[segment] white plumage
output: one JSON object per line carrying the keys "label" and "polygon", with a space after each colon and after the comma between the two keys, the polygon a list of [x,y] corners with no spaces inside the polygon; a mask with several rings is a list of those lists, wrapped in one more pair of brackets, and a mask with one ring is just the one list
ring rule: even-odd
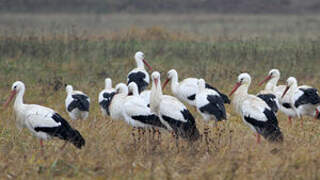
{"label": "white plumage", "polygon": [[126,97],[124,102],[123,109],[123,116],[125,121],[130,125],[134,127],[149,128],[153,127],[158,128],[165,128],[165,126],[161,123],[159,118],[153,113],[151,111],[146,102],[140,97],[138,93],[138,89],[137,85],[133,82],[131,82],[128,87],[130,93],[131,91],[133,95],[129,96]]}
{"label": "white plumage", "polygon": [[283,136],[278,126],[278,122],[276,117],[274,113],[266,103],[261,99],[253,95],[248,95],[248,89],[251,83],[251,79],[250,75],[246,73],[243,73],[238,76],[238,80],[235,87],[230,94],[230,97],[234,92],[234,96],[232,100],[232,103],[236,112],[239,113],[244,123],[248,125],[253,131],[257,133],[257,142],[261,142],[260,141],[259,135],[261,135],[266,139],[270,141],[283,141]]}
{"label": "white plumage", "polygon": [[72,120],[77,120],[82,119],[84,120],[88,118],[90,105],[90,98],[86,94],[82,92],[77,90],[73,90],[73,88],[71,85],[67,85],[66,88],[67,96],[65,102],[66,110]]}
{"label": "white plumage", "polygon": [[198,82],[199,91],[196,95],[196,99],[195,99],[197,110],[202,116],[204,120],[208,122],[208,121],[212,120],[219,121],[226,119],[226,111],[224,106],[224,102],[221,96],[215,91],[211,89],[206,89],[205,86],[205,81],[201,78]]}
{"label": "white plumage", "polygon": [[112,87],[112,80],[110,78],[106,78],[105,81],[105,89],[100,92],[98,98],[99,105],[102,113],[105,116],[109,116],[110,114],[110,112],[109,107],[112,99],[116,92],[117,91],[113,88]]}
{"label": "white plumage", "polygon": [[42,140],[47,140],[53,137],[57,137],[64,140],[68,141],[74,144],[78,149],[85,145],[85,141],[78,131],[74,129],[68,124],[66,120],[61,117],[58,113],[51,109],[46,107],[34,104],[23,104],[23,97],[25,90],[25,86],[23,82],[17,80],[12,86],[12,92],[11,96],[5,104],[5,108],[14,97],[16,94],[16,98],[14,104],[14,109],[19,126],[28,128],[33,135],[40,139],[41,147],[42,145]]}
{"label": "white plumage", "polygon": [[144,53],[141,52],[141,51],[137,51],[134,57],[137,65],[137,67],[132,70],[128,73],[127,80],[127,84],[134,82],[138,85],[138,89],[139,93],[146,89],[149,84],[150,80],[148,72],[145,70],[144,65],[144,64],[151,70],[152,70],[151,66],[147,63],[144,57]]}
{"label": "white plumage", "polygon": [[[178,79],[178,75],[176,70],[175,69],[171,69],[168,73],[166,81],[164,83],[162,88],[165,88],[166,84],[171,80],[171,90],[172,92],[179,100],[189,104],[193,106],[197,106],[196,105],[195,97],[199,90],[198,84],[198,80],[200,79],[194,78],[187,78],[182,81],[179,82]],[[218,92],[221,96],[223,96],[225,103],[230,103],[230,102],[227,96],[224,95],[217,91],[218,90],[206,84],[206,88],[213,89]]]}
{"label": "white plumage", "polygon": [[125,102],[125,100],[128,95],[128,86],[123,83],[120,83],[115,86],[116,93],[113,97],[110,104],[109,108],[110,112],[110,117],[114,120],[124,120],[123,113],[122,114],[123,109],[123,105]]}
{"label": "white plumage", "polygon": [[174,97],[162,94],[161,84],[160,79],[160,72],[152,72],[152,86],[150,100],[150,104],[151,112],[157,114],[161,121],[167,128],[169,130],[175,132],[179,136],[187,139],[191,141],[197,140],[199,137],[199,132],[197,128],[196,129],[196,124],[194,119],[192,115],[188,110],[179,100]]}
{"label": "white plumage", "polygon": [[316,110],[320,103],[320,98],[318,92],[318,90],[309,86],[304,85],[302,86],[298,86],[297,80],[293,77],[289,77],[287,81],[287,87],[284,92],[281,101],[287,103],[289,108],[287,108],[285,112],[290,117],[296,117],[300,118],[303,116],[309,116],[314,117],[314,114]]}

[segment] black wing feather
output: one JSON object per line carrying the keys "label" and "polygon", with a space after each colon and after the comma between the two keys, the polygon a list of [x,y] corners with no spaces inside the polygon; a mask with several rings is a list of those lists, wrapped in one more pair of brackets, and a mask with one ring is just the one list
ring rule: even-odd
{"label": "black wing feather", "polygon": [[273,94],[260,94],[256,96],[258,97],[264,101],[265,101],[268,106],[270,107],[273,112],[277,113],[279,108],[276,102],[276,96]]}
{"label": "black wing feather", "polygon": [[206,82],[206,86],[204,86],[208,89],[210,89],[214,90],[223,98],[224,102],[224,103],[229,104],[230,104],[231,101],[230,100],[227,95],[226,95],[222,93],[216,88],[212,86],[207,83]]}
{"label": "black wing feather", "polygon": [[263,113],[264,113],[268,120],[266,121],[260,121],[250,117],[251,116],[245,116],[244,119],[253,126],[254,126],[258,133],[260,134],[266,139],[271,142],[282,142],[283,140],[283,135],[278,125],[278,121],[275,115],[271,110],[265,109]]}
{"label": "black wing feather", "polygon": [[130,117],[135,120],[140,121],[142,123],[146,124],[160,128],[166,129],[166,128],[161,122],[158,116],[157,116],[153,114],[152,115],[142,116],[144,115],[134,116]]}
{"label": "black wing feather", "polygon": [[300,88],[298,89],[304,92],[302,96],[295,102],[295,106],[296,108],[300,106],[300,105],[309,104],[315,105],[320,104],[320,97],[319,97],[317,89],[313,88],[309,88],[305,89],[304,88]]}
{"label": "black wing feather", "polygon": [[148,85],[148,84],[144,79],[146,76],[143,72],[139,71],[137,72],[135,72],[128,75],[128,86],[131,82],[135,82],[137,84],[139,93],[140,93],[146,89]]}
{"label": "black wing feather", "polygon": [[103,93],[104,100],[102,100],[99,104],[102,108],[106,110],[108,116],[109,114],[110,116],[110,112],[109,107],[113,98],[116,93],[114,92],[110,93],[104,92],[106,93]]}
{"label": "black wing feather", "polygon": [[185,120],[187,120],[187,122],[182,122],[184,121],[177,120],[168,116],[162,115],[163,120],[166,121],[177,135],[189,140],[190,141],[195,141],[199,139],[200,135],[200,134],[197,128],[196,129],[196,124],[194,118],[190,112],[186,109],[185,109],[181,111],[181,112]]}
{"label": "black wing feather", "polygon": [[74,94],[76,95],[72,95],[73,100],[69,105],[67,109],[70,113],[73,109],[77,108],[81,111],[89,111],[90,105],[89,100],[88,102],[88,97],[86,95],[80,94]]}
{"label": "black wing feather", "polygon": [[206,113],[214,115],[216,117],[217,121],[222,121],[220,120],[226,119],[226,111],[224,105],[224,101],[220,96],[214,95],[209,95],[208,94],[207,99],[209,102],[210,103],[204,106],[199,108],[199,109],[202,113]]}
{"label": "black wing feather", "polygon": [[60,139],[68,141],[75,145],[77,148],[81,149],[81,147],[85,145],[85,140],[77,130],[72,128],[65,119],[60,116],[59,114],[55,113],[51,118],[56,121],[56,122],[61,124],[60,126],[54,127],[36,127],[33,129],[37,132],[42,131],[40,132],[44,132],[50,135],[51,136],[60,138]]}

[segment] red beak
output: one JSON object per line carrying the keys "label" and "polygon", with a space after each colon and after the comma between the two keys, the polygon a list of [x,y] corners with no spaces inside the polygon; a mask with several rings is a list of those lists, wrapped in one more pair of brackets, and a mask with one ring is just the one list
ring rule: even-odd
{"label": "red beak", "polygon": [[152,71],[152,67],[147,63],[145,59],[143,59],[143,63],[147,66],[150,71]]}
{"label": "red beak", "polygon": [[171,79],[167,78],[162,87],[162,89],[164,89],[166,85],[167,85],[170,80]]}
{"label": "red beak", "polygon": [[154,79],[155,85],[157,88],[158,84],[158,79]]}
{"label": "red beak", "polygon": [[5,109],[7,108],[9,104],[12,100],[16,94],[16,90],[12,90],[14,91],[11,91],[11,95],[10,96],[7,100],[3,106],[4,110]]}
{"label": "red beak", "polygon": [[318,113],[320,113],[318,109],[316,109],[316,114],[314,118],[316,119],[320,119],[320,114]]}
{"label": "red beak", "polygon": [[272,76],[270,75],[268,76],[262,81],[258,84],[260,86],[272,78]]}
{"label": "red beak", "polygon": [[289,89],[289,86],[287,86],[281,97],[283,98]]}
{"label": "red beak", "polygon": [[239,82],[237,82],[229,95],[230,97],[241,85],[241,83]]}

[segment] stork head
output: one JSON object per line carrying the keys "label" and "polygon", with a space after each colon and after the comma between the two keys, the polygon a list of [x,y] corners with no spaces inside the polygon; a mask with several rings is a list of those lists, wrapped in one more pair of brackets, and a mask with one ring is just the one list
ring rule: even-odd
{"label": "stork head", "polygon": [[130,82],[132,83],[129,83],[128,87],[129,93],[132,93],[134,95],[138,95],[139,94],[138,91],[138,87],[136,83],[134,82]]}
{"label": "stork head", "polygon": [[144,66],[142,65],[145,64],[151,72],[152,69],[150,65],[149,65],[145,59],[144,53],[140,51],[136,52],[136,53],[134,57],[136,61],[138,67],[140,66]]}
{"label": "stork head", "polygon": [[73,91],[73,87],[70,85],[66,85],[66,91],[67,93],[71,93]]}
{"label": "stork head", "polygon": [[237,82],[234,87],[230,94],[228,95],[230,96],[241,86],[243,85],[250,86],[251,82],[251,76],[247,73],[243,73],[239,75],[238,78]]}
{"label": "stork head", "polygon": [[160,73],[157,71],[156,71],[152,73],[151,77],[153,82],[154,82],[156,88],[157,87],[158,87],[159,84],[157,83],[160,83]]}
{"label": "stork head", "polygon": [[295,77],[289,77],[287,80],[286,84],[286,88],[282,95],[282,97],[284,97],[286,93],[287,93],[290,88],[290,87],[295,86],[297,86],[297,81]]}
{"label": "stork head", "polygon": [[15,82],[14,82],[11,88],[11,93],[10,97],[9,97],[4,105],[4,108],[8,108],[7,107],[12,100],[15,96],[18,93],[25,90],[25,86],[23,82],[21,81],[17,81]]}
{"label": "stork head", "polygon": [[205,80],[203,79],[199,79],[198,81],[198,85],[199,89],[205,89]]}
{"label": "stork head", "polygon": [[174,69],[170,69],[172,70],[169,70],[167,74],[167,78],[165,82],[163,84],[162,89],[164,89],[170,80],[175,77],[177,78],[178,74],[177,76],[177,71]]}
{"label": "stork head", "polygon": [[269,71],[268,76],[266,76],[264,80],[259,83],[259,87],[260,86],[271,79],[276,78],[278,78],[279,80],[280,76],[280,71],[277,69],[273,69]]}
{"label": "stork head", "polygon": [[118,83],[120,84],[117,84],[115,88],[116,92],[116,94],[126,94],[127,96],[128,92],[128,88],[127,85],[123,83]]}
{"label": "stork head", "polygon": [[111,89],[112,87],[112,82],[111,78],[105,78],[105,89]]}

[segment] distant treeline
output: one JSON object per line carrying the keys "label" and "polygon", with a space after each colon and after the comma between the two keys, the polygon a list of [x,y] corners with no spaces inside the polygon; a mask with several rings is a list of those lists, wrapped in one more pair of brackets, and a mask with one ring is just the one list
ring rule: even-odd
{"label": "distant treeline", "polygon": [[51,13],[57,12],[76,13],[112,13],[116,12],[135,13],[157,13],[161,12],[180,13],[198,12],[221,13],[303,13],[308,12],[313,13],[320,12],[320,0],[0,0],[0,12],[28,12]]}

